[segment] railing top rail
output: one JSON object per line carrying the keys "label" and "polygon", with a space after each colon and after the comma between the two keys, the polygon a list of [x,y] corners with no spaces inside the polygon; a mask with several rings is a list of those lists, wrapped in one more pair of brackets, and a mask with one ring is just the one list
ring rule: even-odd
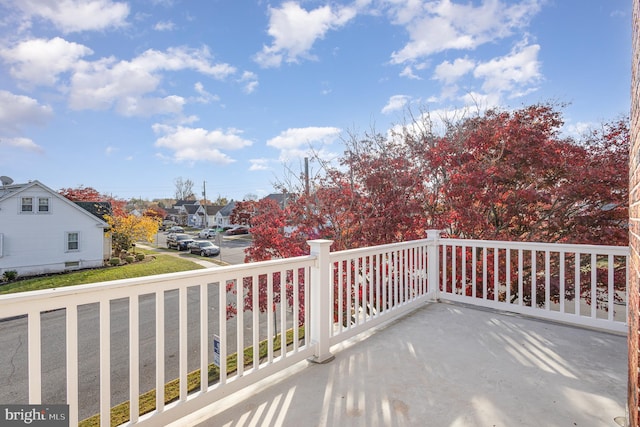
{"label": "railing top rail", "polygon": [[145,294],[162,290],[178,289],[182,286],[192,286],[197,284],[217,282],[240,276],[245,277],[255,275],[267,274],[284,269],[292,269],[312,266],[317,258],[313,255],[257,262],[221,267],[217,267],[134,278],[124,279],[65,287],[0,295],[0,316],[16,310],[11,308],[17,305],[21,306],[30,302],[44,302],[47,307],[63,307],[69,304],[65,302],[72,298],[75,304],[84,304],[98,301],[105,298],[112,299]]}
{"label": "railing top rail", "polygon": [[365,247],[332,252],[330,254],[332,258],[346,258],[354,256],[361,256],[373,253],[378,253],[393,250],[402,249],[419,246],[423,246],[434,241],[431,239],[421,239],[417,240],[385,244],[369,247]]}
{"label": "railing top rail", "polygon": [[442,245],[449,245],[453,244],[461,246],[474,246],[491,248],[528,249],[534,249],[540,251],[563,252],[609,254],[625,256],[629,255],[629,246],[623,246],[594,245],[578,244],[554,243],[528,242],[507,241],[485,240],[459,239],[451,238],[441,238],[438,242]]}

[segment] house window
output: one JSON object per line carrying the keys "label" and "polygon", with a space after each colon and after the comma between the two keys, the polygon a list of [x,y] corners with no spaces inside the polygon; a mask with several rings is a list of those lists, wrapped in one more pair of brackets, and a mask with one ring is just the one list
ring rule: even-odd
{"label": "house window", "polygon": [[22,197],[21,200],[21,212],[33,212],[33,198],[31,197]]}
{"label": "house window", "polygon": [[75,232],[68,232],[70,233],[66,233],[66,250],[69,251],[78,251],[79,249],[79,233]]}
{"label": "house window", "polygon": [[3,233],[0,233],[0,257],[4,256],[3,255],[4,240],[3,237],[4,236]]}
{"label": "house window", "polygon": [[38,208],[38,212],[43,213],[48,213],[49,211],[49,199],[47,198],[39,198],[38,200],[39,204]]}

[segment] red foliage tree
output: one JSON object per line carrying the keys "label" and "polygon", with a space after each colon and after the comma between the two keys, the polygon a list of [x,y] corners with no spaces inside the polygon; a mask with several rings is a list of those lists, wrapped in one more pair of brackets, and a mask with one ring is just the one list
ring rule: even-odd
{"label": "red foliage tree", "polygon": [[121,199],[117,199],[110,196],[100,194],[98,191],[91,187],[81,186],[77,188],[64,188],[59,190],[58,193],[72,201],[108,202],[111,204],[112,216],[121,217],[128,215],[125,210],[126,201]]}
{"label": "red foliage tree", "polygon": [[[307,239],[324,238],[334,240],[332,251],[423,238],[428,228],[444,229],[450,236],[462,238],[627,245],[628,155],[629,134],[628,119],[622,119],[606,124],[577,141],[561,136],[562,114],[552,105],[534,105],[513,111],[490,110],[481,115],[445,122],[444,133],[437,134],[428,118],[417,121],[388,136],[370,135],[345,141],[346,150],[335,167],[326,167],[324,175],[313,182],[308,193],[301,188],[292,190],[286,207],[266,201],[257,202],[250,220],[254,242],[247,252],[247,260],[252,261],[295,256],[308,253]],[[528,288],[540,292],[542,284],[534,283]],[[481,290],[483,285],[475,283],[476,291]],[[534,299],[530,292],[522,298]],[[473,292],[471,286],[463,292]]]}

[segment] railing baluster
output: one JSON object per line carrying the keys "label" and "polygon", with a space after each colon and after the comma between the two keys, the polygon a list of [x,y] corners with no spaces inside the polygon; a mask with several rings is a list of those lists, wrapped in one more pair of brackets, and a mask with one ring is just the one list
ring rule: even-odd
{"label": "railing baluster", "polygon": [[236,306],[237,310],[236,319],[236,344],[237,364],[236,362],[237,370],[237,374],[239,377],[243,375],[244,371],[244,298],[244,291],[243,278],[238,278],[235,283],[236,289]]}
{"label": "railing baluster", "polygon": [[208,283],[200,284],[200,354],[200,390],[202,394],[208,390],[208,352],[209,348],[208,333],[208,312],[209,308],[208,301]]}
{"label": "railing baluster", "polygon": [[111,383],[110,350],[110,340],[111,336],[110,325],[110,300],[103,300],[99,302],[99,323],[100,339],[99,338],[100,355],[100,425],[104,427],[109,427],[111,423],[110,421],[111,403]]}
{"label": "railing baluster", "polygon": [[546,250],[545,253],[545,309],[550,311],[550,298],[551,300],[550,291],[550,251]]}
{"label": "railing baluster", "polygon": [[487,300],[488,298],[487,273],[487,256],[488,248],[483,246],[482,251],[482,261],[483,283],[483,292],[482,299]]}
{"label": "railing baluster", "polygon": [[287,303],[286,296],[286,285],[287,271],[283,269],[280,273],[280,321],[281,325],[280,329],[281,339],[281,357],[285,359],[287,350],[286,347],[286,329],[287,331],[286,322]]}
{"label": "railing baluster", "polygon": [[597,297],[598,299],[597,292],[597,254],[593,253],[591,255],[591,318],[596,318],[597,316],[596,309],[597,311]]}
{"label": "railing baluster", "polygon": [[537,252],[534,248],[531,252],[531,307],[536,309],[537,305]]}
{"label": "railing baluster", "polygon": [[494,277],[493,284],[494,290],[494,294],[493,301],[499,301],[499,294],[500,290],[499,281],[499,255],[500,253],[498,248],[494,246],[493,250],[494,260],[494,269],[493,273]]}
{"label": "railing baluster", "polygon": [[165,369],[165,342],[164,319],[164,315],[165,295],[163,290],[155,293],[155,323],[156,357],[156,411],[160,412],[164,411],[164,391],[165,377],[164,373]]}
{"label": "railing baluster", "polygon": [[292,313],[293,345],[292,352],[297,353],[299,346],[299,283],[299,279],[300,269],[293,269],[293,302]]}
{"label": "railing baluster", "polygon": [[259,368],[259,357],[260,353],[259,350],[259,316],[260,312],[259,307],[259,275],[253,275],[252,280],[252,304],[253,326],[253,336],[252,340],[253,356],[253,369],[256,370]]}
{"label": "railing baluster", "polygon": [[574,311],[576,316],[581,316],[581,307],[580,309],[581,301],[581,255],[579,252],[575,252],[574,277]]}
{"label": "railing baluster", "polygon": [[505,301],[507,304],[511,304],[511,249],[507,248],[505,255],[505,261],[506,293],[506,297]]}
{"label": "railing baluster", "polygon": [[477,297],[477,288],[476,283],[477,285],[477,250],[476,246],[473,246],[472,251],[472,261],[471,259],[472,264],[471,269],[472,267],[472,297],[475,298]]}
{"label": "railing baluster", "polygon": [[359,272],[360,268],[360,257],[355,257],[352,262],[353,268],[353,274],[352,278],[354,287],[353,294],[354,295],[353,304],[354,304],[353,309],[355,317],[355,322],[351,322],[357,325],[360,323],[360,297],[361,287],[360,278],[361,276]]}
{"label": "railing baluster", "polygon": [[518,249],[518,306],[524,306],[524,302],[523,293],[524,289],[523,278],[523,260],[524,254],[522,249]]}
{"label": "railing baluster", "polygon": [[608,316],[607,317],[609,321],[613,321],[615,308],[614,304],[615,300],[614,279],[614,257],[610,254],[608,257],[608,281],[607,285],[608,293],[607,307],[608,313],[607,311]]}
{"label": "railing baluster", "polygon": [[188,312],[188,308],[187,287],[181,287],[178,294],[179,302],[179,321],[178,319],[179,327],[179,379],[179,397],[180,401],[185,401],[187,397],[188,386],[187,388],[188,362],[188,320],[187,316]]}
{"label": "railing baluster", "polygon": [[559,279],[560,293],[559,298],[560,308],[560,312],[564,314],[565,312],[565,292],[566,294],[565,285],[565,275],[566,271],[565,266],[565,252],[561,251],[559,254]]}
{"label": "railing baluster", "polygon": [[267,277],[267,327],[268,361],[270,363],[272,363],[274,358],[274,343],[273,341],[275,336],[274,329],[274,302],[273,279],[273,273],[269,273]]}
{"label": "railing baluster", "polygon": [[33,310],[28,313],[28,365],[29,387],[29,404],[41,404],[41,317],[40,310]]}
{"label": "railing baluster", "polygon": [[73,426],[78,424],[79,409],[78,400],[78,318],[77,306],[71,305],[66,308],[66,361],[67,377],[66,381],[67,387],[67,399],[66,401],[69,406],[69,425]]}
{"label": "railing baluster", "polygon": [[341,332],[344,328],[344,324],[345,320],[343,317],[346,313],[346,309],[345,298],[344,294],[347,290],[347,284],[345,276],[344,267],[345,261],[339,261],[338,266],[337,283],[336,290],[338,293],[338,304],[337,308],[338,328]]}
{"label": "railing baluster", "polygon": [[129,381],[130,419],[131,423],[137,422],[139,415],[139,345],[139,295],[134,295],[129,298]]}
{"label": "railing baluster", "polygon": [[218,292],[219,296],[218,300],[219,312],[219,329],[220,349],[219,386],[226,384],[227,380],[227,301],[227,281],[225,280],[218,283],[219,288]]}

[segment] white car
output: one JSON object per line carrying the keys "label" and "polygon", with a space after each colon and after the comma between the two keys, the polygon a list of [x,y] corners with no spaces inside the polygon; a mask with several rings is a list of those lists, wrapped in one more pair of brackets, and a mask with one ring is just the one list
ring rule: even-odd
{"label": "white car", "polygon": [[206,238],[215,237],[216,235],[216,230],[214,229],[207,228],[202,230],[198,233],[198,237],[201,238]]}

